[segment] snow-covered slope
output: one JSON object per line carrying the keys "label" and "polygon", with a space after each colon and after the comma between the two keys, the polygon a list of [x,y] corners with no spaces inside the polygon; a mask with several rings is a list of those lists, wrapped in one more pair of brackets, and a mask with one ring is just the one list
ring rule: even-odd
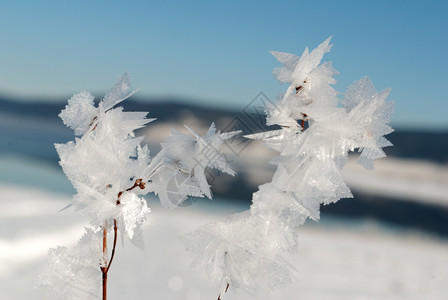
{"label": "snow-covered slope", "polygon": [[448,208],[448,165],[441,165],[429,162],[414,160],[409,160],[393,158],[385,158],[375,162],[375,170],[371,171],[363,169],[362,167],[355,163],[355,159],[350,160],[343,170],[344,179],[348,184],[352,188],[365,193],[405,200],[413,201],[430,205],[436,205]]}
{"label": "snow-covered slope", "polygon": [[[295,282],[287,288],[267,295],[248,295],[231,289],[224,299],[426,299],[444,299],[448,297],[446,286],[448,279],[448,241],[435,239],[415,233],[390,230],[378,224],[354,222],[347,223],[324,219],[321,223],[310,223],[302,229],[300,240],[301,244],[299,254],[291,257],[291,262],[297,270]],[[164,210],[154,203],[144,230],[145,234],[146,250],[142,251],[127,243],[117,249],[117,254],[109,275],[109,299],[184,299],[193,300],[217,298],[217,290],[207,285],[207,280],[201,271],[189,268],[189,257],[178,239],[178,235],[189,231],[206,222],[220,218],[243,208],[222,205],[222,199],[205,200],[188,207],[174,210]],[[44,270],[47,248],[75,243],[83,231],[84,220],[70,209],[58,213],[59,209],[65,206],[69,200],[69,196],[16,185],[2,184],[0,198],[0,290],[2,299],[47,299],[34,289],[39,274]]]}

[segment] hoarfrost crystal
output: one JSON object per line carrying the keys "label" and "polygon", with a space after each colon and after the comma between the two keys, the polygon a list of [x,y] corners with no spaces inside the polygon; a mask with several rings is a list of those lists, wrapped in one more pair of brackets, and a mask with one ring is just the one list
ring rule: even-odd
{"label": "hoarfrost crystal", "polygon": [[97,263],[102,259],[101,246],[101,238],[100,233],[86,227],[86,232],[75,247],[69,251],[66,247],[60,247],[50,250],[49,259],[48,271],[40,276],[40,281],[41,287],[47,290],[52,299],[94,299],[98,297],[98,283],[101,279],[101,273]]}
{"label": "hoarfrost crystal", "polygon": [[162,149],[160,153],[165,163],[158,175],[154,177],[152,181],[156,183],[154,192],[158,194],[162,204],[166,207],[171,208],[178,206],[189,196],[200,197],[212,197],[211,191],[206,178],[205,171],[207,167],[218,170],[233,176],[235,173],[228,164],[225,156],[221,153],[220,148],[224,142],[239,133],[239,131],[228,132],[226,133],[217,132],[214,124],[212,123],[207,133],[202,137],[193,132],[190,128],[186,127],[191,134],[189,135],[173,130],[172,135],[167,138],[166,142],[162,143]]}
{"label": "hoarfrost crystal", "polygon": [[272,181],[260,186],[258,191],[253,194],[250,211],[202,227],[182,238],[193,257],[194,265],[204,267],[214,284],[221,284],[221,294],[231,286],[242,288],[250,292],[264,292],[268,289],[280,287],[291,282],[293,268],[281,257],[286,252],[298,252],[298,229],[308,219],[319,220],[320,206],[335,202],[342,198],[352,197],[351,191],[344,182],[340,172],[346,161],[349,152],[357,148],[362,152],[358,162],[367,168],[373,168],[373,160],[385,156],[382,147],[392,145],[383,137],[393,130],[386,124],[390,121],[393,105],[385,100],[390,90],[377,92],[368,78],[361,79],[348,88],[344,98],[341,102],[332,86],[337,81],[333,78],[337,73],[328,62],[320,63],[323,55],[331,49],[330,37],[310,53],[307,48],[300,57],[287,53],[271,52],[284,66],[274,69],[274,74],[280,82],[290,84],[280,102],[266,106],[267,125],[278,125],[280,129],[245,136],[252,139],[261,139],[265,145],[280,153],[272,162],[278,166]]}
{"label": "hoarfrost crystal", "polygon": [[[223,133],[217,132],[213,123],[205,136],[201,137],[190,130],[191,135],[173,132],[155,158],[151,160],[147,146],[140,146],[144,137],[136,137],[134,131],[156,119],[146,119],[147,112],[125,112],[122,107],[114,107],[133,94],[131,90],[129,77],[126,72],[95,107],[94,98],[89,92],[81,92],[69,99],[67,105],[59,115],[66,126],[73,129],[76,136],[75,140],[67,143],[55,145],[63,170],[77,191],[71,205],[89,219],[91,228],[86,230],[84,238],[72,250],[62,247],[50,250],[49,270],[41,276],[41,286],[61,292],[56,298],[74,298],[78,299],[98,298],[100,293],[101,273],[106,277],[115,252],[117,233],[127,238],[138,247],[143,247],[142,231],[141,227],[150,210],[145,199],[140,196],[150,192],[157,192],[163,205],[174,208],[178,206],[189,196],[206,196],[211,198],[211,192],[204,173],[207,168],[214,168],[233,175],[219,148],[225,140],[234,136],[237,132]],[[107,233],[114,231],[114,241],[111,259],[108,258]],[[178,197],[173,200],[172,193]]]}

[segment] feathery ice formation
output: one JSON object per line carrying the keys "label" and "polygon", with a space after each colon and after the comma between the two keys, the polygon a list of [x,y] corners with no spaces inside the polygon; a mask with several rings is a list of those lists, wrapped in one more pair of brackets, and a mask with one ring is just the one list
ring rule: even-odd
{"label": "feathery ice formation", "polygon": [[320,205],[333,203],[342,198],[352,197],[351,191],[342,179],[340,171],[346,162],[349,152],[359,148],[360,153],[359,162],[366,168],[373,169],[373,160],[386,156],[381,148],[392,144],[383,137],[393,131],[388,125],[393,109],[393,104],[385,101],[390,91],[377,92],[368,78],[363,78],[349,86],[343,101],[339,100],[334,89],[336,71],[329,62],[320,63],[324,54],[332,49],[329,38],[310,53],[307,48],[300,57],[292,54],[277,52],[271,52],[283,66],[275,69],[273,73],[280,82],[290,84],[280,102],[266,106],[267,125],[278,125],[280,129],[245,136],[251,139],[260,139],[266,145],[280,153],[272,162],[277,168],[272,181],[260,186],[258,191],[254,193],[250,210],[204,226],[184,236],[183,240],[193,257],[193,265],[205,268],[212,283],[220,286],[220,299],[229,287],[241,288],[249,292],[258,293],[285,286],[291,282],[293,267],[281,256],[286,252],[296,252],[298,248],[298,231],[307,219],[319,220]]}

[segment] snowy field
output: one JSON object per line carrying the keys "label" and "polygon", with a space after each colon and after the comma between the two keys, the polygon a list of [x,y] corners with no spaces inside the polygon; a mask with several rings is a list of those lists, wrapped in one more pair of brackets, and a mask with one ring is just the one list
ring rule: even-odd
{"label": "snowy field", "polygon": [[[286,289],[278,290],[266,295],[248,295],[241,291],[230,290],[223,299],[448,299],[448,242],[422,233],[388,227],[379,223],[345,220],[326,217],[319,223],[309,222],[301,231],[301,246],[298,255],[288,257],[297,270],[295,282]],[[0,181],[0,299],[47,299],[35,287],[40,273],[44,270],[48,248],[60,245],[68,246],[76,242],[83,232],[84,220],[70,209],[58,213],[70,200],[67,183],[56,168],[11,158],[1,158],[0,162],[1,172]],[[218,295],[217,289],[208,285],[207,279],[202,271],[190,268],[190,258],[177,237],[205,223],[245,208],[237,206],[223,205],[224,200],[216,199],[212,201],[200,201],[191,206],[174,210],[163,210],[155,201],[149,202],[152,209],[144,229],[145,234],[146,250],[142,251],[125,241],[124,246],[120,243],[109,277],[109,299],[216,299]]]}

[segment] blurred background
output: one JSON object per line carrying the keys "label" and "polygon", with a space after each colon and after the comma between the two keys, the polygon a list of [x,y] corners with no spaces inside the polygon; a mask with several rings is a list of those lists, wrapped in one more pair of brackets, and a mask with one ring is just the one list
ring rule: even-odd
{"label": "blurred background", "polygon": [[[448,18],[448,4],[444,1],[411,2],[404,1],[18,1],[5,0],[0,10],[0,228],[0,291],[3,299],[46,298],[33,289],[44,266],[49,247],[74,244],[82,233],[86,221],[74,211],[57,212],[67,205],[75,192],[59,166],[54,144],[74,140],[73,132],[64,126],[58,115],[72,95],[82,90],[90,91],[100,99],[121,73],[128,71],[138,93],[122,104],[127,111],[146,111],[157,120],[138,132],[155,155],[172,127],[185,132],[184,123],[202,135],[213,121],[220,130],[242,129],[249,133],[263,129],[263,103],[276,100],[285,89],[270,74],[279,63],[269,54],[271,50],[301,54],[307,45],[312,49],[332,35],[333,50],[325,56],[339,72],[335,88],[342,94],[352,82],[368,75],[379,90],[391,87],[390,101],[396,102],[391,126],[396,130],[387,137],[395,146],[385,149],[388,157],[377,162],[375,171],[364,171],[352,157],[342,173],[355,197],[322,208],[321,222],[304,225],[299,253],[290,260],[297,270],[297,279],[289,288],[266,295],[247,295],[238,291],[227,298],[234,299],[439,299],[447,297],[448,262],[448,101],[444,92],[448,62],[446,58]],[[274,170],[268,163],[276,154],[256,142],[240,141],[225,154],[238,174],[234,177],[211,172],[208,176],[216,199],[192,201],[192,205],[172,211],[161,210],[155,199],[148,197],[152,211],[145,228],[148,249],[141,251],[126,243],[113,267],[110,299],[134,299],[148,294],[157,299],[210,299],[217,297],[216,289],[209,287],[202,271],[189,269],[188,256],[176,237],[199,225],[249,208],[252,194],[261,183],[269,182]]]}

